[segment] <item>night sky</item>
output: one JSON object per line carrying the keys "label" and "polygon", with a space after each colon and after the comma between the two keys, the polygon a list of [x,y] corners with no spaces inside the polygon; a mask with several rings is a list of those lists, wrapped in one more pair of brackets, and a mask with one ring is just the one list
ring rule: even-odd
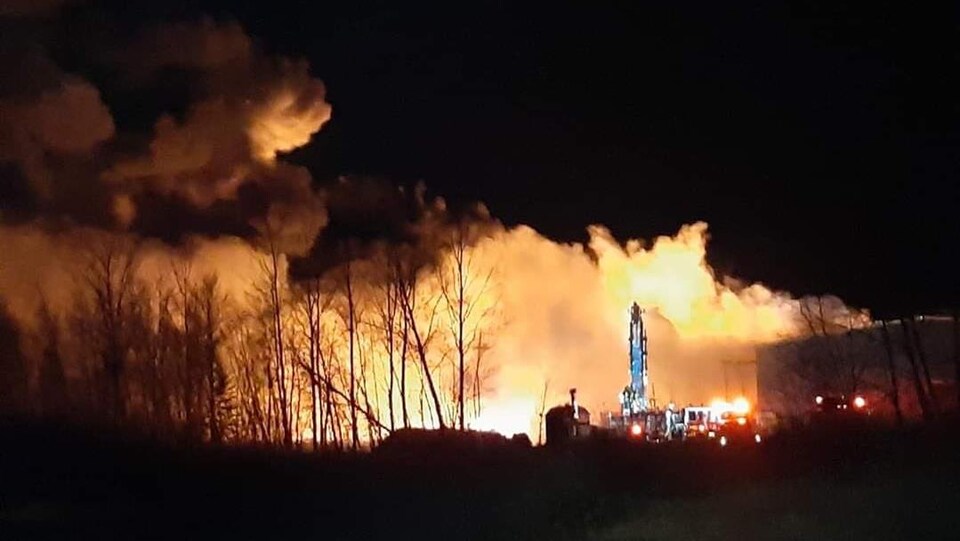
{"label": "night sky", "polygon": [[[314,74],[325,81],[334,117],[311,143],[290,158],[310,168],[319,186],[341,175],[371,175],[409,184],[423,179],[431,192],[455,203],[482,200],[507,225],[526,223],[558,241],[583,241],[587,224],[604,223],[620,238],[673,234],[682,223],[707,220],[713,235],[709,258],[717,271],[798,293],[836,293],[851,303],[883,311],[944,308],[959,303],[957,269],[953,262],[960,227],[956,219],[960,96],[957,11],[908,11],[880,6],[844,7],[837,2],[790,6],[768,3],[731,10],[725,3],[683,3],[682,7],[642,7],[626,2],[596,8],[590,1],[525,8],[452,2],[426,7],[356,7],[354,2],[271,1],[248,5],[170,1],[155,5],[118,2],[91,10],[84,16],[131,29],[146,22],[207,16],[240,22],[267,52],[309,59]],[[112,109],[120,124],[148,126],[157,115],[122,101]]]}

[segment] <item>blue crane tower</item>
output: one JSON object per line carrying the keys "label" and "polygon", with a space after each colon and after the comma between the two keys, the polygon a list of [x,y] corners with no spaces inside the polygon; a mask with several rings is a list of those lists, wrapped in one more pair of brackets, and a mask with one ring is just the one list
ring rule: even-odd
{"label": "blue crane tower", "polygon": [[627,417],[641,414],[646,411],[649,405],[646,395],[648,380],[647,353],[647,338],[646,331],[642,316],[644,312],[635,301],[630,310],[629,352],[630,374],[630,383],[621,394],[620,399],[623,417]]}

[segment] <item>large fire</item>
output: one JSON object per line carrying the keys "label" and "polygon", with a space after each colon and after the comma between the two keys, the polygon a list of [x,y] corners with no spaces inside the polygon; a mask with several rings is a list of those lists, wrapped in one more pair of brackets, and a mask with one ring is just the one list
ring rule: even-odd
{"label": "large fire", "polygon": [[[399,426],[455,427],[536,434],[543,409],[566,400],[567,388],[576,387],[583,405],[595,411],[613,408],[627,378],[627,308],[636,301],[648,311],[651,391],[661,403],[705,402],[721,390],[721,361],[750,361],[755,344],[795,332],[797,303],[785,294],[715,275],[706,262],[707,224],[685,225],[672,237],[620,242],[604,226],[590,226],[587,244],[554,242],[527,226],[505,228],[482,211],[468,219],[448,213],[442,201],[427,201],[418,190],[399,206],[418,209],[401,227],[403,241],[343,242],[331,252],[310,253],[311,247],[326,245],[332,188],[315,189],[306,169],[283,161],[283,154],[305,145],[332,115],[322,82],[311,76],[306,62],[266,56],[237,25],[203,21],[150,28],[112,54],[115,69],[144,82],[168,73],[191,72],[196,84],[180,114],[160,114],[149,133],[127,138],[143,145],[113,144],[116,126],[100,92],[89,82],[44,65],[60,90],[0,100],[0,116],[15,120],[0,126],[0,160],[11,163],[27,180],[43,210],[31,219],[0,223],[0,299],[21,327],[24,368],[21,393],[51,409],[105,416],[163,435],[291,444],[303,439],[343,446],[378,440]],[[199,223],[235,220],[217,231],[247,230],[246,239],[225,234],[189,237],[194,230],[170,218],[169,208],[180,208]],[[367,203],[381,198],[361,192],[338,203],[370,221],[383,217]],[[303,277],[287,271],[294,259],[311,253],[315,269]],[[157,229],[187,233],[174,247],[154,239]]]}
{"label": "large fire", "polygon": [[[476,429],[537,435],[541,409],[565,401],[568,388],[577,386],[581,404],[595,411],[616,408],[616,396],[627,380],[627,308],[635,299],[649,311],[652,392],[664,403],[706,403],[721,390],[720,362],[735,355],[750,357],[754,344],[795,331],[795,300],[757,285],[736,289],[719,282],[705,262],[706,224],[684,226],[676,236],[658,238],[645,249],[638,240],[620,244],[602,227],[591,227],[589,245],[555,243],[527,227],[494,229],[466,251],[467,285],[463,297],[471,309],[464,321],[466,342],[465,425]],[[187,251],[149,242],[139,248],[137,273],[143,284],[153,284],[143,293],[155,311],[159,299],[149,291],[177,290],[176,269],[188,269],[194,278],[217,275],[233,333],[220,346],[227,369],[240,377],[255,351],[244,337],[259,332],[251,319],[263,313],[268,255],[240,238],[214,240],[196,240]],[[402,425],[401,401],[406,400],[410,425],[433,427],[440,426],[412,335],[407,336],[405,398],[399,394],[402,317],[394,315],[392,395],[389,354],[383,326],[384,280],[378,255],[351,264],[357,333],[354,338],[355,379],[363,379],[363,405],[385,427]],[[52,236],[27,227],[3,227],[0,236],[11,263],[0,268],[0,289],[9,308],[34,325],[39,289],[53,309],[66,316],[83,293],[83,283],[68,277],[84,275],[86,261],[77,245],[94,241],[80,233]],[[456,269],[449,249],[437,265],[420,269],[413,315],[424,334],[425,354],[447,427],[456,424],[458,387],[456,335],[457,313],[447,309],[443,291]],[[284,255],[279,260],[282,322],[290,371],[284,376],[297,404],[292,415],[300,434],[310,434],[310,389],[292,360],[308,357],[299,286],[288,279]],[[333,382],[342,391],[348,387],[350,344],[341,269],[331,270],[320,328]],[[372,434],[364,428],[363,440]]]}

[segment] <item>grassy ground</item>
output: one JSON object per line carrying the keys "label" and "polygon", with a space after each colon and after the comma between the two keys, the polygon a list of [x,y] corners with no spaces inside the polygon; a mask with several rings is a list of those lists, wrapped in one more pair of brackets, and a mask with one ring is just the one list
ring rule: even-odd
{"label": "grassy ground", "polygon": [[330,456],[233,449],[169,450],[148,444],[103,440],[69,432],[31,427],[4,427],[0,432],[0,538],[238,539],[654,539],[955,539],[960,537],[960,513],[952,512],[960,483],[959,448],[947,427],[917,432],[864,432],[853,434],[796,434],[770,440],[759,448],[730,452],[710,447],[684,446],[641,447],[620,442],[600,442],[557,451],[508,447],[469,449],[435,445],[399,452],[357,456]]}
{"label": "grassy ground", "polygon": [[820,479],[777,483],[721,491],[701,497],[657,501],[648,506],[636,506],[629,516],[610,526],[601,526],[585,536],[598,541],[695,539],[704,541],[735,539],[765,540],[930,539],[956,539],[960,531],[960,519],[952,509],[959,493],[955,480],[946,481],[931,471],[926,474],[908,474],[889,479],[885,478],[838,482]]}

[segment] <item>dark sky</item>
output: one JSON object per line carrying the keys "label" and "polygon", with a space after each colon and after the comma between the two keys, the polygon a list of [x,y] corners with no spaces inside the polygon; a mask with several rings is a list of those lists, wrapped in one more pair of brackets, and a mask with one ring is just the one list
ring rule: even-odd
{"label": "dark sky", "polygon": [[595,8],[595,2],[556,3],[531,9],[451,2],[425,7],[355,7],[355,2],[275,1],[245,4],[170,1],[150,7],[118,2],[112,16],[131,21],[194,18],[200,13],[239,21],[270,52],[309,59],[314,73],[326,82],[335,117],[311,143],[291,158],[310,167],[319,183],[340,174],[380,175],[403,183],[423,179],[432,192],[455,202],[481,200],[506,224],[525,223],[558,240],[583,240],[588,223],[605,223],[620,238],[673,233],[683,223],[705,219],[713,234],[710,259],[718,271],[801,293],[835,292],[850,302],[878,309],[937,308],[958,302],[958,271],[953,261],[960,229],[956,211],[960,163],[957,11],[911,11],[868,3],[854,8],[831,2],[729,8],[728,2],[681,3],[682,7],[642,7],[628,1]]}

